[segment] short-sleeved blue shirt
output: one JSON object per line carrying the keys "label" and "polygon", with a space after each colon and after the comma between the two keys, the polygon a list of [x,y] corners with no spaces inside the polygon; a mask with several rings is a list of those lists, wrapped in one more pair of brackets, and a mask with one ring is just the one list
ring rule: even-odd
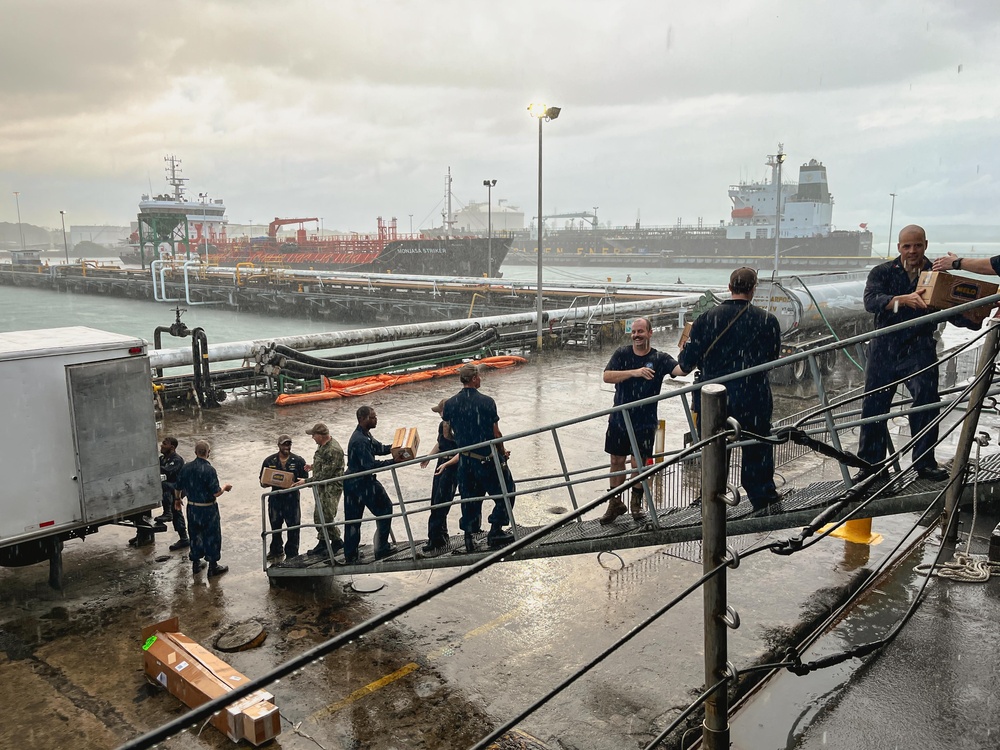
{"label": "short-sleeved blue shirt", "polygon": [[[657,395],[661,389],[663,381],[677,365],[677,361],[669,355],[654,349],[642,356],[636,355],[631,344],[619,348],[612,355],[604,371],[622,371],[648,367],[654,371],[654,377],[649,380],[639,377],[630,378],[615,385],[614,405],[627,404]],[[655,426],[657,422],[657,403],[631,408],[630,417],[634,427],[644,427]],[[622,412],[615,412],[610,417],[611,423],[625,424]]]}
{"label": "short-sleeved blue shirt", "polygon": [[449,423],[458,447],[464,447],[492,440],[495,436],[494,427],[499,420],[495,401],[490,397],[480,393],[477,388],[465,387],[457,394],[446,401],[442,413],[442,418]]}

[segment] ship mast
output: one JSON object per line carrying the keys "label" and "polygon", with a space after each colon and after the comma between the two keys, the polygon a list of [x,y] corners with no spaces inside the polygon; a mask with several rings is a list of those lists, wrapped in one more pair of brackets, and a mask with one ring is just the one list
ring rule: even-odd
{"label": "ship mast", "polygon": [[446,177],[446,218],[443,223],[444,223],[445,234],[446,238],[450,238],[452,228],[454,221],[452,211],[452,180],[451,171],[449,165]]}
{"label": "ship mast", "polygon": [[183,202],[184,183],[189,179],[179,177],[181,160],[172,154],[163,158],[168,165],[165,170],[168,174],[167,182],[174,188],[174,200],[178,202]]}

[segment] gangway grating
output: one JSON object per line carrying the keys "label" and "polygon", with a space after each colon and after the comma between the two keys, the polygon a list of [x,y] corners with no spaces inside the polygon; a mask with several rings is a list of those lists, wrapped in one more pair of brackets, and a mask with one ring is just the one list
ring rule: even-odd
{"label": "gangway grating", "polygon": [[[593,553],[648,546],[660,546],[701,540],[701,510],[697,507],[657,509],[658,530],[650,521],[638,523],[627,514],[608,525],[602,525],[597,519],[567,524],[543,539],[511,555],[520,560]],[[328,557],[302,555],[267,567],[267,573],[272,578],[382,573],[466,566],[494,552],[485,545],[486,533],[475,534],[478,551],[466,553],[462,534],[450,537],[447,551],[428,557],[403,543],[395,554],[374,562],[371,544],[359,547],[364,563],[347,565],[341,562],[331,566]],[[758,512],[746,501],[727,509],[727,532],[731,540],[735,537],[761,538],[763,534],[807,524],[823,509],[831,505],[846,489],[842,481],[819,482],[789,491],[780,502]],[[878,497],[867,506],[864,516],[871,517],[924,511],[943,490],[945,483],[919,479],[909,471],[904,477],[893,476],[881,482],[875,479],[872,491],[889,481],[896,481],[898,485],[892,494]],[[982,459],[979,482],[980,492],[993,492],[1000,483],[1000,453]],[[543,527],[517,525],[518,537]],[[964,496],[971,498],[972,478],[965,480]]]}

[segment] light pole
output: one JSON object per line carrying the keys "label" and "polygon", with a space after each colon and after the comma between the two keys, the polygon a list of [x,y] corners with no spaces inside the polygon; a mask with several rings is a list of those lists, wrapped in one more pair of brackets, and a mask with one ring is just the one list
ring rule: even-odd
{"label": "light pole", "polygon": [[409,214],[409,232],[412,238],[413,232],[413,213]]}
{"label": "light pole", "polygon": [[781,195],[782,191],[781,180],[782,165],[786,155],[783,152],[783,148],[782,144],[778,144],[778,152],[775,156],[776,167],[775,190],[776,195],[775,234],[775,247],[774,266],[772,274],[772,279],[777,279],[780,251],[780,225],[782,213],[781,206]]}
{"label": "light pole", "polygon": [[896,194],[894,193],[890,193],[892,200],[891,204],[890,219],[888,238],[887,259],[891,257],[892,253],[892,234],[893,224],[894,206]]}
{"label": "light pole", "polygon": [[208,235],[207,212],[208,193],[199,193],[199,198],[201,199],[203,206],[203,221],[202,230],[204,238],[204,255],[203,262],[208,262]]}
{"label": "light pole", "polygon": [[62,227],[62,231],[64,243],[65,261],[67,266],[69,265],[68,246],[66,234],[65,223],[65,210],[60,210],[59,212],[61,216]]}
{"label": "light pole", "polygon": [[543,226],[542,199],[542,121],[557,119],[562,108],[547,106],[541,103],[531,103],[528,108],[530,115],[538,119],[538,169],[537,258],[537,308],[536,312],[537,336],[536,347],[539,354],[542,349],[543,333],[543,299],[542,230]]}
{"label": "light pole", "polygon": [[593,229],[597,230],[598,226],[598,221],[597,212],[599,207],[595,206],[593,208],[594,213],[593,224]]}
{"label": "light pole", "polygon": [[22,252],[26,251],[25,250],[23,232],[19,210],[19,191],[12,191],[15,198],[18,227],[20,239],[20,243]]}
{"label": "light pole", "polygon": [[488,278],[493,278],[492,259],[492,235],[491,212],[491,193],[492,187],[496,185],[497,179],[488,179],[483,181],[483,185],[488,188],[488,274]]}

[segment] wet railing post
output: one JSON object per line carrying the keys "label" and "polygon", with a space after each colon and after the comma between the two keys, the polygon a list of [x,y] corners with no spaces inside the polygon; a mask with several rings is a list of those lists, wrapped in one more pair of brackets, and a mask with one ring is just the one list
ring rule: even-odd
{"label": "wet railing post", "polygon": [[[553,428],[551,433],[557,454],[570,498],[573,509],[576,510],[578,505],[572,481],[560,441],[558,435],[557,430]],[[583,523],[582,517],[577,519],[577,523]]]}
{"label": "wet railing post", "polygon": [[[703,572],[707,573],[720,565],[726,559],[726,506],[724,499],[727,487],[728,466],[725,433],[727,416],[727,394],[724,385],[712,384],[704,387],[701,393],[702,436],[715,436],[702,450],[702,515],[703,537]],[[726,617],[727,613],[726,572],[725,568],[705,582],[703,590],[704,622],[705,686],[715,685],[726,673],[727,651]],[[728,701],[727,687],[723,686],[706,700],[702,742],[707,750],[726,750],[729,746]]]}
{"label": "wet railing post", "polygon": [[[951,522],[953,514],[957,512],[959,500],[965,484],[960,480],[967,467],[972,444],[974,443],[980,415],[984,400],[992,383],[992,375],[979,379],[970,393],[969,404],[963,424],[950,474],[950,481],[945,497],[945,512],[944,517],[946,533],[945,541],[954,543],[958,537],[958,525]],[[991,326],[985,338],[976,371],[977,376],[987,371],[993,371],[1000,346],[1000,325],[994,324],[990,318],[986,324]]]}
{"label": "wet railing post", "polygon": [[[829,403],[819,365],[815,356],[810,354],[808,358],[809,365],[823,411],[828,433],[833,446],[839,451],[843,450],[840,440],[840,436],[836,426],[834,415],[828,407]],[[852,486],[851,476],[847,466],[841,462],[840,469],[845,486]]]}

